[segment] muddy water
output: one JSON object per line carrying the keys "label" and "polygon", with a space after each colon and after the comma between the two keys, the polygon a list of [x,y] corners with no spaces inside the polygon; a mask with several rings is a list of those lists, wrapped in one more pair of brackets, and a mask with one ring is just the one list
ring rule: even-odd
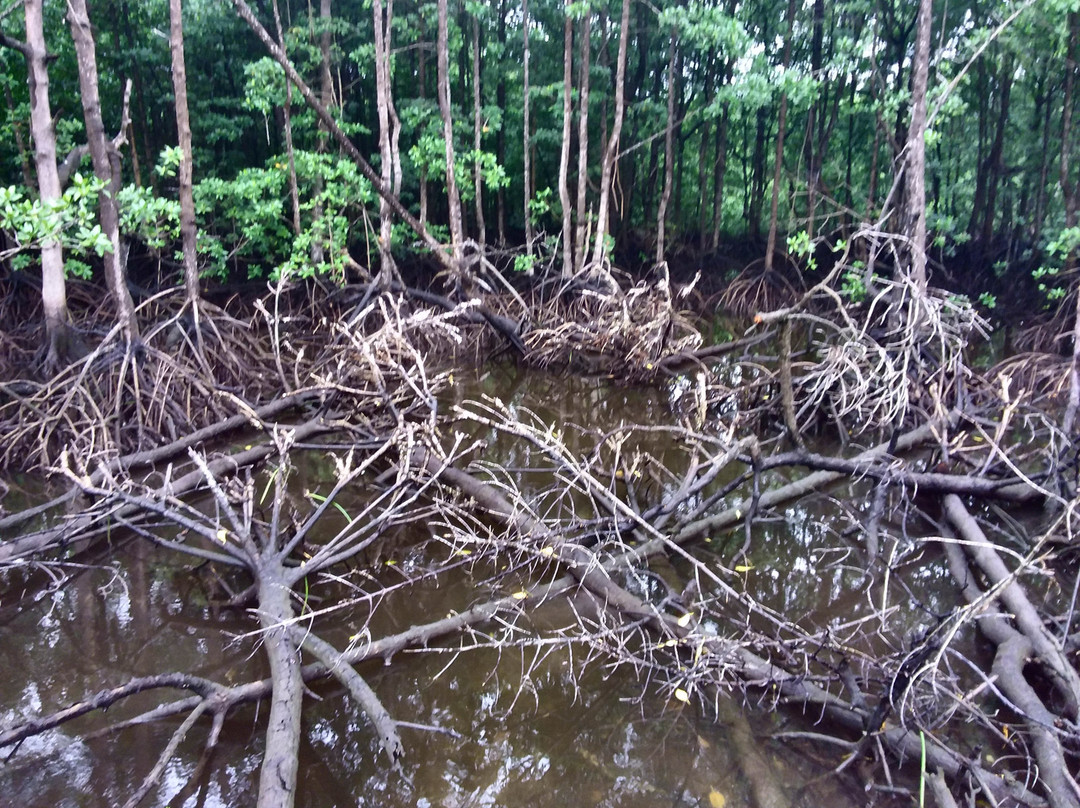
{"label": "muddy water", "polygon": [[[360,669],[394,718],[417,725],[401,729],[407,753],[401,772],[390,771],[362,714],[334,687],[318,685],[305,706],[299,806],[705,806],[754,804],[731,739],[736,730],[646,684],[627,668],[610,669],[602,657],[585,664],[586,648],[533,644],[501,651],[428,651],[397,655],[389,665],[370,664]],[[136,676],[181,670],[228,684],[265,675],[251,620],[241,613],[211,609],[206,598],[220,584],[205,568],[193,575],[191,562],[128,540],[96,564],[91,558],[71,582],[31,605],[0,604],[0,724],[22,715],[47,712]],[[26,742],[0,769],[0,806],[120,806],[150,771],[179,722],[170,720],[107,733],[107,727],[154,705],[161,694],[148,694]],[[880,607],[881,593],[868,596],[859,565],[842,536],[844,513],[824,498],[803,503],[754,529],[741,583],[766,605],[816,626],[856,619]],[[664,423],[670,420],[665,391],[622,389],[600,380],[565,379],[498,368],[474,375],[460,374],[445,403],[486,394],[534,412],[544,421],[596,429],[627,423]],[[266,707],[241,710],[228,720],[214,755],[202,759],[205,723],[191,731],[144,805],[243,806],[254,804]],[[747,709],[760,754],[795,805],[862,806],[866,795],[822,774],[840,761],[832,749],[799,750],[767,739],[773,731],[797,728],[797,718]],[[384,607],[370,629],[375,636],[463,608],[485,596],[464,569]],[[485,459],[516,469],[534,462],[520,447],[492,437]],[[338,612],[337,625],[323,636],[346,644],[368,617],[364,608]],[[742,534],[716,538],[702,550],[729,562],[742,544]],[[306,486],[327,479],[326,463],[315,460],[304,472]],[[679,449],[664,438],[648,449],[672,462]],[[935,588],[932,572],[923,583],[930,601]],[[486,634],[464,640],[484,645]],[[537,618],[558,622],[558,613]]]}

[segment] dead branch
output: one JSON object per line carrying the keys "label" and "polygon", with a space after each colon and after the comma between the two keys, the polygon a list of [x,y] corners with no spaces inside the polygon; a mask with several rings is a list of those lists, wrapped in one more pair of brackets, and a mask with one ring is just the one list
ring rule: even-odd
{"label": "dead branch", "polygon": [[393,767],[397,768],[405,752],[397,730],[397,724],[387,711],[373,690],[354,668],[344,660],[343,654],[328,643],[302,627],[294,625],[290,627],[290,635],[295,645],[308,651],[323,665],[330,674],[339,680],[375,727],[381,744]]}
{"label": "dead branch", "polygon": [[1015,577],[1007,568],[999,555],[957,495],[949,494],[943,500],[944,512],[964,541],[965,550],[989,580],[992,587],[1000,590],[998,595],[1013,617],[1020,632],[1029,641],[1041,663],[1046,669],[1059,693],[1066,702],[1069,718],[1076,721],[1080,707],[1080,675],[1065,656],[1057,642],[1050,634],[1038,612]]}
{"label": "dead branch", "polygon": [[[1033,649],[1033,644],[1025,635],[1010,626],[1006,617],[987,598],[978,586],[964,556],[964,550],[957,542],[945,540],[943,546],[950,569],[968,603],[980,610],[979,628],[997,647],[992,669],[996,678],[996,684],[1020,713],[1032,737],[1033,747],[1038,764],[1038,779],[1042,781],[1050,805],[1054,808],[1074,808],[1080,804],[1080,794],[1075,781],[1069,774],[1060,738],[1054,728],[1058,721],[1025,679],[1023,671],[1028,656]],[[995,595],[1000,596],[1003,590],[998,586]]]}

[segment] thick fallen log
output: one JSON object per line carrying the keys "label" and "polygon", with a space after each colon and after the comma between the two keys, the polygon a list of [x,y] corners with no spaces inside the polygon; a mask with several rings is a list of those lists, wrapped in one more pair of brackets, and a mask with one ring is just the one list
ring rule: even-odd
{"label": "thick fallen log", "polygon": [[979,587],[965,557],[965,551],[958,542],[945,540],[943,548],[952,574],[968,603],[980,610],[979,629],[997,648],[992,666],[995,685],[1021,715],[1031,739],[1035,759],[1038,764],[1038,778],[1047,794],[1047,799],[1052,808],[1078,808],[1080,804],[1080,790],[1069,773],[1062,744],[1054,728],[1060,719],[1053,715],[1025,678],[1024,669],[1033,648],[1032,642],[1009,624],[1009,619],[987,600],[987,596]]}
{"label": "thick fallen log", "polygon": [[1025,591],[1005,565],[996,550],[958,496],[950,494],[943,499],[944,511],[949,521],[964,540],[964,549],[990,581],[992,586],[1000,589],[998,596],[1012,615],[1019,631],[1027,638],[1067,706],[1070,719],[1076,721],[1080,707],[1080,675],[1065,656],[1061,648],[1049,632],[1038,611],[1028,598]]}

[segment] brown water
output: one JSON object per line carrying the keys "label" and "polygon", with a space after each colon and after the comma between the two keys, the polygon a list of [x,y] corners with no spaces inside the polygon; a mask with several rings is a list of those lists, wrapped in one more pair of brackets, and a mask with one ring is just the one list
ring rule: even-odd
{"label": "brown water", "polygon": [[[299,805],[304,806],[704,806],[753,804],[730,740],[732,728],[650,686],[627,668],[610,668],[603,656],[584,665],[585,647],[544,642],[535,630],[501,652],[428,650],[397,655],[389,665],[370,664],[360,669],[394,718],[427,727],[401,729],[406,755],[401,773],[390,770],[362,713],[335,688],[322,684],[305,704]],[[192,563],[130,540],[82,571],[47,597],[19,608],[10,596],[0,607],[0,648],[6,676],[0,677],[0,723],[63,706],[134,676],[181,670],[230,684],[266,675],[248,615],[209,608],[206,593],[216,584],[205,569],[192,576]],[[161,694],[148,694],[27,741],[0,769],[0,806],[112,806],[122,804],[151,768],[179,721],[162,722],[105,734],[93,733],[155,704]],[[762,602],[812,627],[856,619],[881,606],[880,590],[868,596],[862,572],[841,532],[846,519],[833,502],[823,497],[804,501],[756,528],[742,582]],[[556,377],[498,368],[475,375],[460,373],[446,401],[487,394],[535,412],[547,422],[582,425],[585,443],[589,430],[626,423],[664,423],[670,420],[665,391],[616,388],[601,380]],[[266,706],[232,714],[212,758],[199,763],[207,725],[193,729],[145,805],[242,806],[254,804]],[[746,711],[761,753],[788,795],[801,805],[862,806],[866,795],[823,773],[841,761],[835,748],[802,749],[767,739],[776,729],[798,729],[798,716]],[[370,628],[375,637],[466,607],[489,596],[463,568],[383,606]],[[324,637],[344,645],[368,616],[360,606],[336,613]],[[514,468],[536,461],[519,446],[494,435],[484,458]],[[937,568],[915,562],[913,579],[926,602],[947,609],[949,596],[937,596]],[[728,562],[742,543],[742,532],[700,548]],[[305,487],[330,479],[327,464],[315,458],[302,475]],[[677,465],[679,448],[659,437],[649,451]],[[567,615],[555,608],[537,616],[536,625],[557,623]],[[485,645],[491,637],[477,634],[464,640]],[[380,559],[380,577],[397,574]],[[926,617],[913,612],[909,623],[916,628]]]}

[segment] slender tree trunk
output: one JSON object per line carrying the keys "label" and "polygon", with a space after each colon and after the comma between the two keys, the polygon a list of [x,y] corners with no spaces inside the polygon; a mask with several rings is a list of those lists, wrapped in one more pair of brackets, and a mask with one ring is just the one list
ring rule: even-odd
{"label": "slender tree trunk", "polygon": [[[170,47],[172,59],[172,74],[175,98],[175,111],[180,152],[179,178],[180,224],[185,284],[187,300],[197,318],[199,295],[199,280],[196,259],[196,226],[193,196],[193,177],[191,135],[187,98],[187,88],[184,52],[182,9],[181,0],[170,0]],[[196,327],[196,335],[200,334]]]}
{"label": "slender tree trunk", "polygon": [[578,155],[576,213],[576,227],[574,241],[575,271],[579,272],[583,269],[585,261],[585,245],[588,216],[586,197],[587,183],[589,134],[588,129],[591,45],[591,16],[586,13],[581,22],[581,41],[579,45],[579,107],[578,130]]}
{"label": "slender tree trunk", "polygon": [[[1068,40],[1066,57],[1062,122],[1062,139],[1059,181],[1062,189],[1065,208],[1065,228],[1077,227],[1080,208],[1080,184],[1071,177],[1071,151],[1075,146],[1072,126],[1075,107],[1075,86],[1080,54],[1080,14],[1074,11],[1068,14]],[[1068,439],[1073,440],[1077,413],[1080,408],[1080,281],[1074,281],[1073,288],[1076,305],[1075,323],[1073,333],[1073,353],[1069,376],[1070,384],[1068,403],[1063,418],[1063,431]],[[1066,272],[1075,271],[1077,264],[1077,252],[1074,248],[1066,258]]]}
{"label": "slender tree trunk", "polygon": [[[156,155],[151,144],[150,135],[151,128],[147,113],[143,75],[139,60],[132,60],[132,71],[134,83],[136,103],[142,139],[143,157],[148,164],[153,165]],[[122,28],[127,49],[131,53],[136,52],[136,47],[128,4],[123,0],[119,3],[119,13],[123,23]],[[137,142],[134,133],[134,124],[131,126],[131,144],[133,167],[138,165]],[[136,184],[142,186],[135,168]],[[117,21],[118,28],[121,21]]]}
{"label": "slender tree trunk", "polygon": [[[788,99],[786,92],[781,92],[780,101],[771,200],[769,230],[765,258],[765,271],[772,271],[776,246],[778,223],[778,209],[780,189],[782,181],[784,148]],[[784,41],[782,65],[785,73],[790,63],[791,44],[796,6],[795,0],[789,0],[787,11],[787,31]]]}
{"label": "slender tree trunk", "polygon": [[[697,228],[699,249],[704,250],[707,244],[706,228],[707,196],[708,159],[711,136],[711,119],[706,118],[703,122],[700,140],[700,147],[698,157],[698,221]],[[711,106],[715,99],[712,69],[711,64],[706,67],[705,87],[706,105]]]}
{"label": "slender tree trunk", "polygon": [[998,118],[996,124],[994,137],[987,159],[986,198],[982,216],[980,239],[984,250],[988,249],[993,239],[993,229],[995,218],[998,186],[1004,168],[1003,153],[1008,120],[1014,67],[1012,57],[1007,55],[1002,60],[998,83],[999,95]]}
{"label": "slender tree trunk", "polygon": [[[500,248],[506,247],[506,230],[505,189],[500,186],[496,191],[497,225],[497,243]],[[498,10],[498,40],[501,54],[507,54],[506,19],[506,0],[500,0]],[[507,106],[506,71],[499,70],[496,88],[496,105],[501,110],[505,110]],[[501,167],[506,165],[506,128],[505,121],[497,130],[496,160]],[[525,75],[523,80],[527,97],[527,23],[528,19],[527,8],[527,0],[522,0],[523,4],[522,10],[523,26],[526,30]],[[526,163],[529,145],[527,137],[523,143]]]}
{"label": "slender tree trunk", "polygon": [[667,120],[665,131],[664,157],[665,161],[664,174],[664,183],[657,215],[657,240],[655,262],[658,265],[664,262],[665,246],[665,230],[667,210],[672,191],[673,171],[673,141],[676,91],[675,82],[675,63],[677,38],[676,29],[672,26],[669,43],[669,55],[667,73],[668,96],[667,101]]}
{"label": "slender tree trunk", "polygon": [[[428,217],[428,181],[426,164],[421,164],[419,171],[419,222],[426,228]],[[422,45],[419,49],[418,66],[419,99],[426,100],[426,83],[427,61],[426,50]]]}
{"label": "slender tree trunk", "polygon": [[[1046,93],[1042,97],[1042,116],[1041,157],[1039,177],[1036,191],[1035,210],[1032,219],[1033,223],[1030,233],[1031,243],[1038,244],[1040,240],[1045,216],[1051,158],[1050,151],[1051,117],[1052,106],[1049,92],[1047,88],[1048,77],[1044,76],[1042,84]],[[1039,123],[1035,123],[1032,129],[1037,129]]]}
{"label": "slender tree trunk", "polygon": [[713,209],[712,226],[709,242],[710,250],[715,252],[719,247],[719,242],[723,216],[723,201],[727,162],[727,135],[729,123],[730,108],[726,100],[723,104],[715,135],[715,153],[713,189]]}
{"label": "slender tree trunk", "polygon": [[[332,35],[330,26],[332,19],[332,0],[319,0],[319,18],[320,28],[318,44],[320,54],[319,71],[319,96],[322,106],[327,110],[333,109],[334,103],[334,83],[332,69]],[[312,212],[313,226],[323,219],[322,195],[324,190],[322,175],[316,172],[314,183],[314,191],[315,201]],[[324,121],[319,120],[316,147],[317,153],[322,154],[328,150],[330,134],[329,128]],[[320,236],[312,240],[311,253],[312,261],[317,267],[325,261],[325,247]],[[309,4],[309,19],[312,10]]]}
{"label": "slender tree trunk", "polygon": [[748,216],[749,220],[748,225],[749,232],[755,239],[760,237],[762,209],[764,202],[764,195],[766,164],[767,160],[766,155],[767,128],[766,121],[768,110],[763,107],[756,112],[756,136],[754,140],[751,175],[749,192],[750,198]]}
{"label": "slender tree trunk", "polygon": [[442,118],[446,160],[446,176],[449,210],[449,219],[453,262],[460,272],[463,264],[463,233],[461,203],[455,176],[455,159],[453,141],[453,130],[449,83],[448,20],[447,0],[438,0],[437,66],[438,70],[437,89],[440,112]]}
{"label": "slender tree trunk", "polygon": [[482,249],[486,242],[486,225],[484,215],[482,189],[483,174],[480,158],[483,122],[481,83],[480,41],[479,20],[477,15],[472,15],[472,58],[474,129],[474,139],[473,148],[475,205],[478,241]]}
{"label": "slender tree trunk", "polygon": [[523,183],[524,190],[523,202],[526,254],[531,255],[534,236],[529,204],[532,197],[531,166],[530,88],[530,64],[528,0],[522,0],[523,56]]}
{"label": "slender tree trunk", "polygon": [[[908,240],[909,265],[906,270],[918,290],[924,291],[927,285],[926,252],[925,158],[926,101],[929,69],[930,41],[932,14],[932,0],[920,0],[919,5],[915,50],[913,61],[911,115],[905,150],[904,171],[905,190],[903,218],[904,224],[903,231]],[[899,265],[897,271],[905,271]]]}
{"label": "slender tree trunk", "polygon": [[623,124],[625,101],[625,79],[629,33],[629,22],[630,0],[623,0],[621,13],[619,46],[616,71],[614,119],[604,154],[600,186],[596,231],[596,238],[592,261],[595,267],[602,268],[606,259],[610,197]]}
{"label": "slender tree trunk", "polygon": [[138,340],[139,332],[132,299],[126,283],[126,270],[119,232],[119,214],[115,197],[121,186],[119,157],[106,135],[102,118],[98,82],[96,50],[85,0],[68,0],[67,15],[78,59],[80,90],[88,145],[96,177],[105,184],[98,200],[100,227],[110,243],[110,251],[103,256],[104,267],[107,285],[115,302],[125,342],[130,345]]}
{"label": "slender tree trunk", "polygon": [[[809,109],[807,119],[805,149],[807,172],[807,232],[811,240],[816,236],[816,212],[823,151],[826,145],[824,137],[819,137],[815,143],[815,132],[820,114],[819,107],[819,100],[814,100]],[[813,28],[811,48],[811,70],[814,78],[820,78],[823,56],[824,24],[825,11],[824,0],[814,0]]]}
{"label": "slender tree trunk", "polygon": [[[393,159],[391,143],[390,96],[390,71],[391,21],[389,10],[385,14],[382,0],[373,0],[377,110],[378,114],[381,180],[386,187],[392,188],[394,183]],[[378,238],[381,269],[379,279],[381,283],[388,285],[395,279],[396,271],[391,249],[393,214],[389,201],[384,197],[380,197],[380,230]]]}
{"label": "slender tree trunk", "polygon": [[567,0],[564,13],[563,114],[563,123],[559,172],[559,191],[562,214],[563,276],[570,277],[573,273],[573,242],[569,185],[569,160],[572,114],[572,72],[573,22],[569,12],[570,0]]}
{"label": "slender tree trunk", "polygon": [[[48,57],[43,30],[43,0],[25,0],[24,7],[27,38],[23,52],[27,59],[31,120],[31,134],[34,145],[39,197],[43,207],[58,204],[61,197],[61,189],[56,160],[56,142],[52,123],[47,66]],[[50,371],[55,370],[73,358],[77,352],[70,326],[67,305],[63,253],[59,241],[50,238],[41,244],[42,286],[42,298],[48,344],[46,366]]]}
{"label": "slender tree trunk", "polygon": [[16,146],[19,154],[21,171],[24,185],[28,188],[35,187],[34,178],[29,155],[24,138],[22,122],[17,118],[13,96],[9,85],[5,84],[4,89],[9,118],[12,122]]}
{"label": "slender tree trunk", "polygon": [[[296,169],[291,118],[292,84],[287,75],[285,75],[286,97],[283,109],[284,129],[289,185],[289,190],[292,212],[292,223],[294,235],[299,235],[301,231],[300,206]],[[279,8],[277,0],[272,1],[276,32],[281,49],[286,51],[286,44],[281,23]]]}

